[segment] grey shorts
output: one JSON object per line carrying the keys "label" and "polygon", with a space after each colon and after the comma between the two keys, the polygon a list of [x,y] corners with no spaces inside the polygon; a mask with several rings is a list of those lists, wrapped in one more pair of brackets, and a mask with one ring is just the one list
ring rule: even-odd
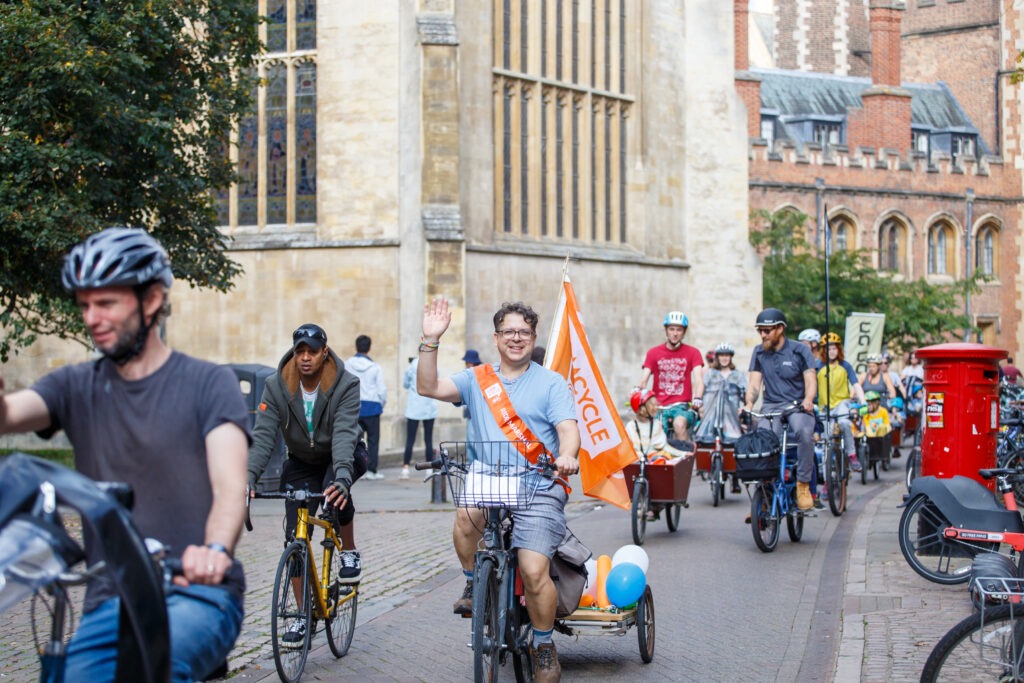
{"label": "grey shorts", "polygon": [[513,511],[514,526],[513,531],[512,546],[537,552],[551,558],[564,537],[566,526],[566,519],[564,510],[567,499],[567,494],[561,485],[556,484],[545,490],[538,490],[535,495],[529,508]]}

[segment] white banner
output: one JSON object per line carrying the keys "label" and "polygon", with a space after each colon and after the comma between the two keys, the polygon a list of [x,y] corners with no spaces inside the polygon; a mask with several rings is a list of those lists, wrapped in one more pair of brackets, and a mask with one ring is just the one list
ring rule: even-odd
{"label": "white banner", "polygon": [[867,367],[867,355],[881,353],[884,332],[885,314],[854,312],[847,317],[843,348],[846,360],[853,366],[858,375],[866,371]]}

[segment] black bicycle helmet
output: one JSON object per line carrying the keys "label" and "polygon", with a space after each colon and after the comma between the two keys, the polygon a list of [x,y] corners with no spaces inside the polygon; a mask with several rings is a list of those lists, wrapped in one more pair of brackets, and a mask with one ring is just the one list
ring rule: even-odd
{"label": "black bicycle helmet", "polygon": [[786,328],[787,323],[786,318],[782,311],[776,308],[767,308],[760,312],[756,318],[755,327],[771,327],[777,325],[781,325]]}
{"label": "black bicycle helmet", "polygon": [[112,227],[92,235],[73,247],[65,259],[62,271],[62,283],[65,289],[72,293],[79,290],[115,286],[127,286],[134,287],[159,281],[167,287],[172,285],[173,277],[170,261],[164,249],[150,234],[143,230],[120,227]]}

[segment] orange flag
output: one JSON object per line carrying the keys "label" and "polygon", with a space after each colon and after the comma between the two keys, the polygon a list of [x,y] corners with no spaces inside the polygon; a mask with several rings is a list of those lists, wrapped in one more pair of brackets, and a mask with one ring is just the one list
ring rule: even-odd
{"label": "orange flag", "polygon": [[581,437],[580,474],[584,493],[626,509],[630,508],[630,497],[621,470],[628,464],[636,461],[636,455],[594,358],[583,326],[573,288],[568,276],[564,274],[562,291],[545,355],[545,366],[567,378],[574,392],[578,424]]}

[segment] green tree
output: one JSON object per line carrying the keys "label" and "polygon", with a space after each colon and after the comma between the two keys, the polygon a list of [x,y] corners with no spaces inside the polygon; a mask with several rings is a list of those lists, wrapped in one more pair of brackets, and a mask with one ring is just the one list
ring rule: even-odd
{"label": "green tree", "polygon": [[[839,251],[829,256],[829,329],[842,333],[847,315],[853,312],[885,313],[885,344],[890,351],[901,353],[920,346],[950,341],[950,334],[964,330],[968,322],[963,312],[963,301],[968,288],[977,292],[977,285],[963,281],[947,285],[933,285],[922,279],[899,281],[873,268],[868,250]],[[750,243],[764,256],[763,293],[765,305],[774,305],[784,309],[793,331],[812,327],[825,329],[825,256],[812,252],[803,236],[807,215],[790,211],[770,212],[758,210],[751,213]]]}
{"label": "green tree", "polygon": [[250,109],[255,81],[252,68],[259,52],[257,4],[251,0],[24,0],[0,4],[0,217],[0,325],[7,335],[0,339],[0,360],[31,343],[39,333],[86,340],[72,303],[60,287],[59,270],[68,247],[87,235],[113,224],[148,228],[168,248],[179,281],[226,291],[241,268],[224,254],[225,240],[219,230],[213,194],[236,178],[224,144],[242,114]]}

